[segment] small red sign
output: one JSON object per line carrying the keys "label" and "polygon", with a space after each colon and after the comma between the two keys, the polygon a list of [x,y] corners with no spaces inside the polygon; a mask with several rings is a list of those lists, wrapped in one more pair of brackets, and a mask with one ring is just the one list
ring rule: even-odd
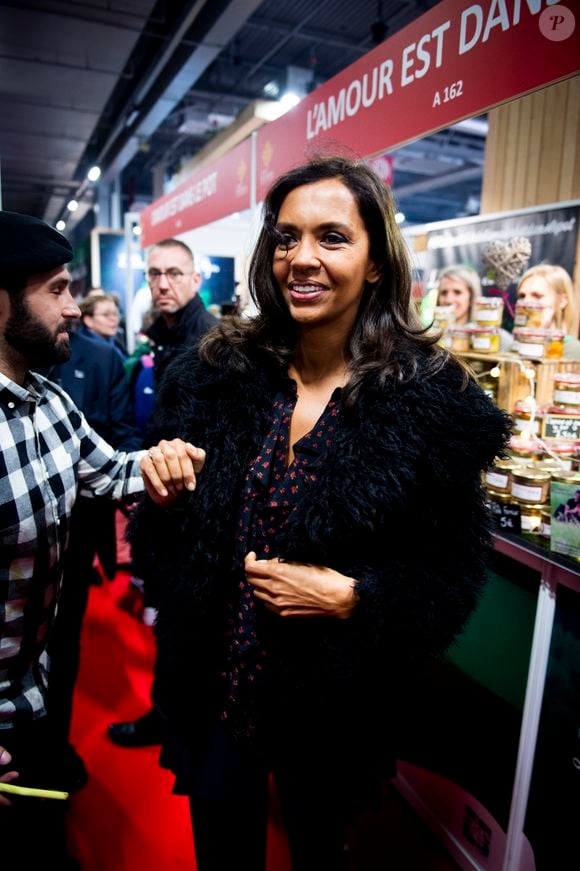
{"label": "small red sign", "polygon": [[142,245],[146,247],[165,238],[176,236],[196,227],[208,224],[236,211],[244,210],[250,207],[251,157],[250,140],[245,140],[222,157],[198,171],[172,191],[155,201],[141,213]]}

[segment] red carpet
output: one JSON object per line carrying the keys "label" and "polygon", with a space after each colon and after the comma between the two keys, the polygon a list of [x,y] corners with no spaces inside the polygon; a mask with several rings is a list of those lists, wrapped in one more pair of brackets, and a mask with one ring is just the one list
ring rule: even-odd
{"label": "red carpet", "polygon": [[[142,624],[137,594],[132,594],[127,573],[119,573],[114,582],[92,587],[83,630],[81,668],[75,696],[72,741],[85,762],[89,773],[88,785],[70,800],[70,851],[80,862],[82,871],[158,871],[162,869],[195,869],[187,800],[171,794],[172,775],[158,766],[159,747],[126,749],[115,746],[107,737],[106,728],[111,721],[132,719],[144,712],[149,705],[154,646],[152,630]],[[284,831],[277,820],[274,802],[268,837],[268,871],[290,871]]]}

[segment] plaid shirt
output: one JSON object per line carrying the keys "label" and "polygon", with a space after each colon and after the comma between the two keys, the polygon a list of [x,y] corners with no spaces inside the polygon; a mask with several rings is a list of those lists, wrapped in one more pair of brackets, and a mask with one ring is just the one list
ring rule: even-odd
{"label": "plaid shirt", "polygon": [[141,491],[144,487],[138,466],[143,451],[130,453],[116,452],[93,431],[66,392],[40,375],[30,372],[26,385],[22,387],[0,374],[0,729],[10,728],[23,719],[35,719],[45,714],[45,695],[49,663],[46,650],[49,630],[53,621],[62,572],[64,554],[67,546],[71,511],[78,492],[84,495],[106,495],[116,499]]}

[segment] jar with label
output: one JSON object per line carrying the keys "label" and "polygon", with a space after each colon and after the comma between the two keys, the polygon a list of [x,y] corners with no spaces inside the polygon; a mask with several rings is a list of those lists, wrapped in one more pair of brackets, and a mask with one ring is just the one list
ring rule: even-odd
{"label": "jar with label", "polygon": [[565,331],[556,329],[546,330],[541,329],[515,328],[513,334],[515,348],[520,357],[546,359],[560,359],[563,354]]}
{"label": "jar with label", "polygon": [[511,495],[519,502],[524,503],[543,504],[547,502],[549,498],[550,484],[551,476],[549,472],[544,471],[531,467],[525,467],[512,472],[512,480]]}
{"label": "jar with label", "polygon": [[549,457],[545,457],[545,458],[535,463],[534,466],[537,470],[549,472],[551,475],[560,473],[567,470],[567,469],[564,463],[557,459]]}
{"label": "jar with label", "polygon": [[542,511],[545,506],[543,504],[519,502],[520,512],[521,531],[524,533],[540,535],[542,522]]}
{"label": "jar with label", "polygon": [[490,493],[511,494],[512,474],[513,470],[521,468],[519,463],[513,459],[508,459],[496,458],[491,466],[484,472],[484,481],[486,490]]}
{"label": "jar with label", "polygon": [[551,511],[549,508],[543,507],[540,513],[541,517],[541,521],[540,532],[541,537],[549,540],[551,535]]}
{"label": "jar with label", "polygon": [[471,335],[473,327],[462,325],[455,325],[450,327],[447,332],[450,342],[448,346],[453,352],[457,353],[468,352],[471,348]]}
{"label": "jar with label", "polygon": [[543,455],[543,450],[535,439],[525,438],[518,436],[512,436],[509,441],[508,450],[511,456],[519,460],[522,465],[529,465],[532,461],[535,462],[542,459]]}
{"label": "jar with label", "polygon": [[555,439],[546,439],[545,443],[550,453],[557,456],[560,463],[560,467],[562,471],[570,471],[572,468],[572,461],[576,454],[578,448],[576,440],[563,439],[559,440]]}
{"label": "jar with label", "polygon": [[537,329],[542,327],[544,309],[545,305],[540,302],[525,302],[521,300],[516,302],[514,321],[514,326],[528,328]]}
{"label": "jar with label", "polygon": [[554,374],[554,386],[553,403],[554,407],[565,411],[580,412],[580,373],[566,372],[562,372]]}
{"label": "jar with label", "polygon": [[433,310],[433,329],[437,331],[445,331],[455,322],[456,316],[454,305],[448,305],[446,306],[435,306]]}
{"label": "jar with label", "polygon": [[523,433],[529,433],[535,435],[540,435],[542,420],[538,412],[534,412],[518,403],[515,408],[512,416],[513,422],[514,432],[517,436]]}
{"label": "jar with label", "polygon": [[498,327],[492,326],[488,327],[480,326],[474,326],[471,331],[471,346],[472,350],[482,353],[486,353],[491,354],[499,352],[500,348],[500,331]]}
{"label": "jar with label", "polygon": [[502,298],[496,297],[488,297],[480,296],[475,299],[474,304],[474,319],[477,325],[501,327],[504,303]]}

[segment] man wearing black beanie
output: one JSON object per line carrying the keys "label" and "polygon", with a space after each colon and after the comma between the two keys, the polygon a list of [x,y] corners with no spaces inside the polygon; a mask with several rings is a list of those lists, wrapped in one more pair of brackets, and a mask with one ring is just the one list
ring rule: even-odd
{"label": "man wearing black beanie", "polygon": [[[65,848],[64,801],[60,799],[75,786],[67,782],[58,745],[53,739],[46,703],[50,664],[47,649],[57,603],[69,533],[71,513],[78,491],[120,499],[143,491],[144,485],[154,498],[182,490],[193,483],[197,450],[180,441],[159,443],[165,450],[117,452],[94,432],[66,392],[33,370],[66,361],[69,355],[69,331],[81,314],[70,292],[70,275],[65,265],[74,255],[68,240],[42,220],[0,210],[0,800],[1,851],[3,867],[12,868],[55,864],[60,870],[70,867]],[[179,477],[173,473],[175,457],[180,467]]]}

